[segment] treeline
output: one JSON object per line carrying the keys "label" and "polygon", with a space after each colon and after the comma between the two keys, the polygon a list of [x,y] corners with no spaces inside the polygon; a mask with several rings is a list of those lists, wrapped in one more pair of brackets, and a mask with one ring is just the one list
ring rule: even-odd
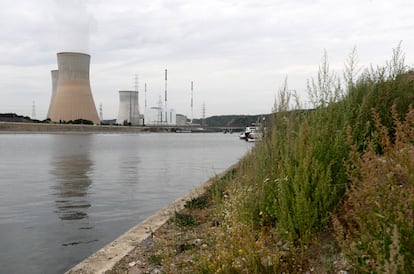
{"label": "treeline", "polygon": [[30,117],[26,116],[18,115],[15,113],[0,113],[0,121],[9,122],[31,122],[32,120]]}
{"label": "treeline", "polygon": [[[19,115],[15,113],[0,113],[0,121],[7,122],[16,122],[37,123],[52,123],[50,119],[48,118],[44,120],[32,119],[31,117]],[[77,120],[61,121],[60,120],[59,124],[78,124],[93,125],[93,122],[89,120],[85,119],[75,119]]]}
{"label": "treeline", "polygon": [[399,46],[393,52],[392,59],[382,67],[365,69],[357,78],[357,57],[355,49],[346,61],[343,78],[330,70],[326,52],[320,66],[317,77],[308,81],[308,90],[314,108],[312,112],[297,111],[301,106],[295,92],[289,89],[286,81],[279,91],[267,135],[241,163],[236,175],[228,183],[228,189],[220,207],[223,219],[221,226],[223,233],[218,233],[216,246],[207,260],[200,262],[202,271],[216,267],[223,273],[282,273],[297,273],[314,268],[312,261],[315,257],[317,242],[323,241],[327,232],[332,236],[331,250],[318,264],[318,271],[334,272],[336,262],[341,261],[347,271],[359,273],[414,273],[414,111],[412,107],[414,92],[414,74],[404,63],[404,56]]}
{"label": "treeline", "polygon": [[193,122],[201,125],[205,125],[213,127],[243,127],[251,125],[252,123],[256,123],[257,121],[261,121],[262,117],[270,116],[268,115],[270,114],[266,115],[223,115],[207,117],[204,122],[202,119],[193,119]]}

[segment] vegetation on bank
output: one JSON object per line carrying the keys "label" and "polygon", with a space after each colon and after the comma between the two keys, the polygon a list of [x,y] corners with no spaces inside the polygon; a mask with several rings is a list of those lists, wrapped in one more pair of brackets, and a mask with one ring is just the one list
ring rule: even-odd
{"label": "vegetation on bank", "polygon": [[288,90],[287,82],[280,90],[275,105],[275,113],[266,137],[243,161],[236,177],[228,183],[229,198],[224,200],[219,209],[224,214],[222,228],[226,231],[213,252],[202,264],[206,273],[213,261],[220,272],[235,273],[246,271],[251,273],[278,272],[284,271],[293,272],[311,269],[316,245],[321,242],[320,236],[331,230],[336,237],[331,261],[326,255],[324,271],[331,271],[336,267],[332,264],[342,261],[348,270],[359,272],[394,273],[414,273],[414,267],[414,110],[411,106],[414,94],[414,75],[404,63],[404,56],[399,46],[393,52],[392,60],[383,67],[367,69],[355,80],[357,60],[356,51],[351,53],[346,63],[343,81],[329,69],[328,59],[325,54],[316,79],[309,80],[308,87],[315,111],[308,112],[291,110],[293,101],[297,110],[300,105],[293,91]]}
{"label": "vegetation on bank", "polygon": [[210,126],[211,127],[243,127],[250,126],[251,124],[261,120],[263,116],[268,116],[268,114],[265,115],[263,114],[259,115],[223,115],[207,117],[205,120],[201,119],[193,119],[193,123]]}
{"label": "vegetation on bank", "polygon": [[[175,214],[175,226],[185,232],[178,234],[179,241],[183,241],[183,235],[189,231],[197,231],[201,248],[194,244],[186,245],[186,249],[164,250],[175,239],[165,242],[158,262],[166,272],[201,273],[293,273],[302,272],[331,273],[342,269],[352,273],[368,272],[379,273],[414,273],[414,109],[411,105],[414,94],[414,75],[404,63],[404,56],[399,46],[393,52],[392,59],[383,67],[366,69],[356,80],[357,57],[354,49],[345,65],[343,80],[331,71],[325,54],[316,79],[310,79],[308,86],[314,110],[303,112],[294,91],[289,90],[286,82],[278,93],[271,124],[264,139],[240,163],[238,168],[208,191],[208,199],[189,201],[186,213]],[[195,212],[206,204],[213,209],[200,222]],[[179,263],[171,257],[180,258],[187,253],[186,260]],[[210,224],[201,232],[199,226]]]}
{"label": "vegetation on bank", "polygon": [[[33,119],[27,116],[18,115],[14,113],[0,113],[0,121],[7,122],[14,122],[35,123],[52,123],[50,119],[51,118],[44,119],[46,120],[41,120]],[[64,121],[60,121],[59,124],[78,124],[93,125],[93,122],[89,120],[85,119],[75,119],[77,120]]]}
{"label": "vegetation on bank", "polygon": [[277,95],[271,124],[263,140],[232,170],[223,178],[218,179],[203,195],[188,201],[183,212],[177,212],[168,223],[155,232],[151,244],[139,247],[110,273],[125,273],[139,269],[154,273],[339,273],[414,273],[414,109],[411,105],[414,94],[414,75],[404,63],[404,57],[399,46],[393,52],[392,59],[383,67],[367,69],[356,78],[357,58],[355,50],[349,55],[342,80],[330,70],[326,53],[323,58],[317,77],[309,81],[308,86],[314,109],[310,111],[302,110],[294,91],[289,90],[287,80]]}

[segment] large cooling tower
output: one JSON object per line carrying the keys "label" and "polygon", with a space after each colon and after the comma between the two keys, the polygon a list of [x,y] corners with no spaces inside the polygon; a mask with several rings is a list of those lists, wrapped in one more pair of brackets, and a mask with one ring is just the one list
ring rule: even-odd
{"label": "large cooling tower", "polygon": [[58,64],[58,73],[56,91],[52,97],[51,104],[49,108],[48,118],[55,122],[82,119],[89,120],[98,125],[100,122],[91,91],[89,77],[90,55],[82,53],[68,52],[62,52],[57,54]]}
{"label": "large cooling tower", "polygon": [[50,113],[51,107],[53,104],[54,97],[56,93],[58,77],[58,70],[53,70],[51,71],[52,85],[52,90],[51,99],[47,115],[47,117],[50,117]]}
{"label": "large cooling tower", "polygon": [[124,122],[130,123],[133,125],[138,125],[139,123],[139,109],[138,92],[136,91],[119,91],[119,97],[120,99],[118,116],[117,123],[120,124],[124,124]]}

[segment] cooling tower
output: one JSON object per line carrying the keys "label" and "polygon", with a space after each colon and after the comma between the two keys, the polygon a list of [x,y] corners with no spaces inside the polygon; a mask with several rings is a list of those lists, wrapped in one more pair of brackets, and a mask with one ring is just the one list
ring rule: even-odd
{"label": "cooling tower", "polygon": [[53,104],[54,97],[56,93],[57,84],[58,78],[58,70],[53,70],[51,71],[52,85],[52,90],[51,99],[47,115],[47,117],[50,117],[50,113],[51,107]]}
{"label": "cooling tower", "polygon": [[130,123],[133,125],[138,125],[139,123],[139,111],[138,92],[136,91],[119,91],[119,97],[120,99],[118,116],[117,123],[120,124],[124,124],[124,122]]}
{"label": "cooling tower", "polygon": [[[48,117],[55,122],[82,119],[89,120],[96,124],[100,123],[98,115],[91,92],[89,77],[90,55],[82,53],[68,52],[57,53],[58,67],[58,72],[56,90],[52,96],[51,104],[49,108]],[[54,75],[52,71],[52,84]]]}

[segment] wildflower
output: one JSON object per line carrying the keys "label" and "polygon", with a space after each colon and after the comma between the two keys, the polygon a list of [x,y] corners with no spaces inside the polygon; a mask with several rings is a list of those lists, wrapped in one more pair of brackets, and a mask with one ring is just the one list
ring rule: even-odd
{"label": "wildflower", "polygon": [[243,249],[239,249],[238,251],[239,255],[243,255],[244,251]]}

